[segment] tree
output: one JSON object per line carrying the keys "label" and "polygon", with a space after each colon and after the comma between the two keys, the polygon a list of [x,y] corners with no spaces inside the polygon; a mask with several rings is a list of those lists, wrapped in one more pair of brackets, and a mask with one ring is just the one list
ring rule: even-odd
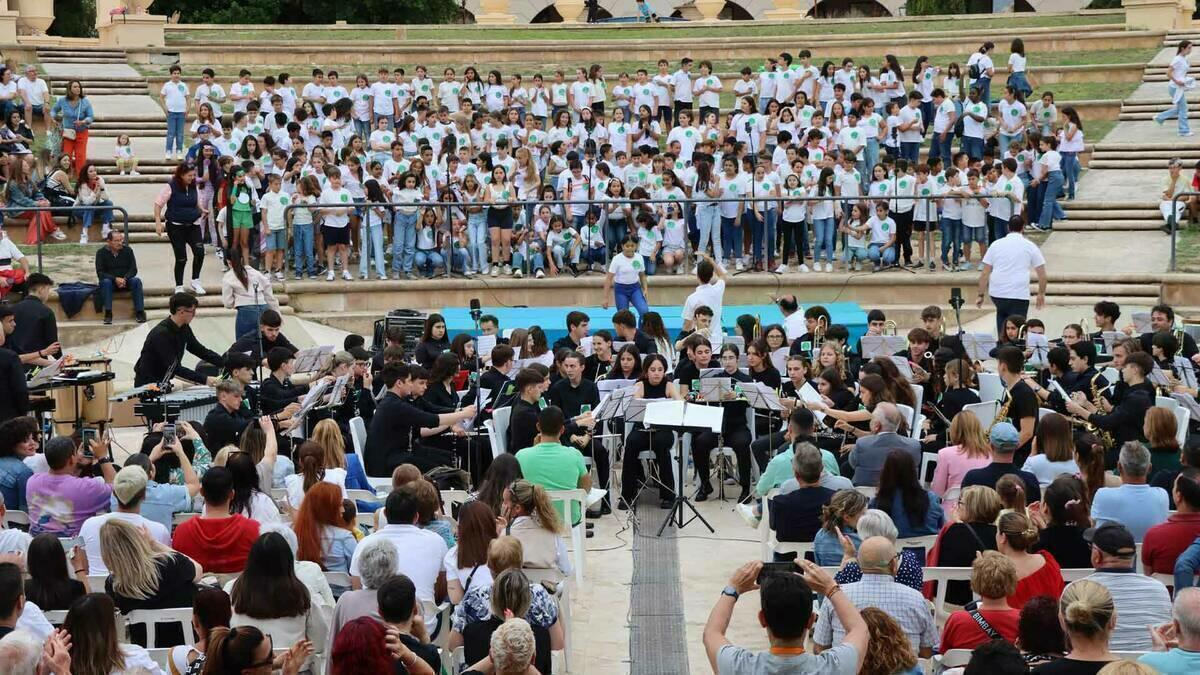
{"label": "tree", "polygon": [[55,19],[47,31],[50,35],[68,37],[97,37],[95,0],[54,0]]}
{"label": "tree", "polygon": [[455,0],[358,0],[354,2],[343,0],[157,0],[150,6],[153,13],[169,15],[178,10],[181,23],[312,24],[328,24],[337,21],[360,24],[433,23],[447,23],[455,19],[458,5]]}

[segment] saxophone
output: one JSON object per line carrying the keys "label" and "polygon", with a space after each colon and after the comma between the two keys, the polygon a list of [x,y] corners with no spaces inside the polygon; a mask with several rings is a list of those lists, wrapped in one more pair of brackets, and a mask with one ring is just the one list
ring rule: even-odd
{"label": "saxophone", "polygon": [[[1110,432],[1100,429],[1095,424],[1088,422],[1086,428],[1091,432],[1095,434],[1106,450],[1114,447],[1116,441]],[[1091,402],[1098,410],[1102,410],[1101,405],[1101,401],[1102,397],[1101,392],[1097,385],[1097,380],[1104,375],[1098,372],[1090,381],[1091,395]]]}
{"label": "saxophone", "polygon": [[1013,397],[1010,389],[1006,389],[1005,392],[1006,398],[998,410],[991,424],[987,430],[987,435],[990,436],[990,434],[995,425],[1002,421],[1008,421],[1008,413],[1013,401]]}

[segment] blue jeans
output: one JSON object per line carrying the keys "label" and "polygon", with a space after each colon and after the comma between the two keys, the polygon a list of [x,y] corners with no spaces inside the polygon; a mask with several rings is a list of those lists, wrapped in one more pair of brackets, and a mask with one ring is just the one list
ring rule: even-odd
{"label": "blue jeans", "polygon": [[696,246],[696,251],[701,252],[706,250],[710,241],[711,243],[713,258],[719,263],[723,262],[722,233],[719,205],[715,204],[701,204],[696,206],[695,213],[697,227],[699,232],[699,236]]}
{"label": "blue jeans", "polygon": [[310,223],[293,223],[292,227],[293,249],[293,266],[295,273],[299,275],[306,272],[310,275],[315,274],[316,266],[316,260],[314,256],[314,225]]}
{"label": "blue jeans", "polygon": [[393,224],[392,249],[392,272],[412,273],[415,253],[416,235],[416,224],[419,213],[406,214],[401,212],[397,212]]}
{"label": "blue jeans", "polygon": [[870,260],[869,252],[865,248],[857,246],[850,246],[846,245],[843,250],[843,260],[848,265],[856,261],[861,261],[865,262]]}
{"label": "blue jeans", "polygon": [[[1160,124],[1169,119],[1176,118],[1178,121],[1178,133],[1182,135],[1190,132],[1187,114],[1187,101],[1185,95],[1177,102],[1173,102],[1170,108],[1159,113],[1154,119]],[[1177,88],[1173,83],[1168,83],[1168,92],[1173,101],[1176,94]]]}
{"label": "blue jeans", "polygon": [[167,112],[167,132],[165,146],[167,154],[176,151],[182,152],[184,149],[184,130],[186,115],[184,112]]}
{"label": "blue jeans", "polygon": [[656,257],[644,256],[641,257],[645,267],[647,276],[653,276],[656,271]]}
{"label": "blue jeans", "polygon": [[1195,586],[1195,574],[1200,565],[1200,538],[1198,538],[1177,558],[1174,569],[1174,586],[1176,594],[1180,589]]}
{"label": "blue jeans", "polygon": [[1038,221],[1041,228],[1048,229],[1052,226],[1053,219],[1061,214],[1061,209],[1056,200],[1064,181],[1063,172],[1060,170],[1048,172],[1045,178],[1045,191],[1043,198],[1042,206]]}
{"label": "blue jeans", "polygon": [[882,262],[883,266],[888,266],[894,263],[896,259],[896,251],[895,247],[886,247],[882,244],[873,244],[868,244],[868,257],[871,262],[878,265]]}
{"label": "blue jeans", "polygon": [[365,278],[368,274],[370,259],[374,258],[375,268],[377,275],[382,278],[386,278],[386,272],[383,243],[383,224],[377,221],[367,222],[374,218],[369,217],[360,228],[360,263],[359,268],[360,276]]}
{"label": "blue jeans", "polygon": [[958,265],[962,241],[962,223],[960,219],[944,218],[940,221],[941,241],[941,260],[944,266]]}
{"label": "blue jeans", "polygon": [[615,220],[607,219],[605,227],[605,240],[608,250],[614,255],[620,250],[622,241],[629,233],[625,218]]}
{"label": "blue jeans", "polygon": [[614,296],[616,307],[618,311],[626,309],[631,305],[636,309],[640,320],[649,310],[648,304],[642,291],[640,283],[626,284],[614,283]]}
{"label": "blue jeans", "polygon": [[918,161],[921,143],[919,142],[901,142],[901,149],[900,156],[914,165]]}
{"label": "blue jeans", "polygon": [[486,212],[482,211],[478,213],[469,213],[467,217],[468,237],[469,241],[468,248],[468,255],[470,263],[470,269],[481,272],[487,267],[489,254]]}
{"label": "blue jeans", "polygon": [[960,146],[961,150],[966,153],[972,159],[982,159],[983,156],[984,142],[982,138],[969,137],[964,135],[961,139]]}
{"label": "blue jeans", "polygon": [[431,249],[427,250],[423,249],[417,249],[414,254],[416,268],[418,272],[423,274],[428,278],[432,278],[436,269],[443,266],[444,260],[443,255],[437,250]]}
{"label": "blue jeans", "polygon": [[[113,218],[113,214],[111,209],[102,209],[100,210],[84,210],[80,212],[81,227],[86,230],[91,227],[96,214],[100,214],[102,225],[102,232],[107,233],[111,226]],[[95,203],[95,206],[112,206],[113,203],[109,200],[100,200]]]}
{"label": "blue jeans", "polygon": [[456,245],[452,247],[450,255],[451,259],[451,271],[461,273],[466,272],[470,267],[468,250]]}
{"label": "blue jeans", "polygon": [[813,218],[814,239],[813,246],[813,256],[814,264],[820,262],[824,253],[827,262],[833,263],[834,259],[836,224],[834,218]]}
{"label": "blue jeans", "polygon": [[944,167],[949,166],[952,159],[952,143],[954,135],[952,130],[947,130],[945,140],[941,140],[941,133],[935,131],[931,135],[931,144],[929,156],[932,158],[936,157],[941,159]]}
{"label": "blue jeans", "polygon": [[565,263],[572,264],[578,264],[580,256],[577,246],[572,252],[572,247],[564,244],[557,244],[550,248],[549,252],[552,256],[557,268],[562,269]]}
{"label": "blue jeans", "polygon": [[257,329],[258,321],[263,312],[269,308],[264,304],[257,305],[245,305],[237,307],[235,322],[235,335],[240,336],[244,335]]}
{"label": "blue jeans", "polygon": [[1066,192],[1068,199],[1075,199],[1076,185],[1080,171],[1080,164],[1078,160],[1078,154],[1075,152],[1060,152],[1062,160],[1061,166],[1066,184]]}
{"label": "blue jeans", "polygon": [[602,247],[589,246],[580,251],[579,259],[585,266],[589,264],[597,264],[604,265],[607,261],[606,249]]}
{"label": "blue jeans", "polygon": [[1023,132],[1013,135],[1008,135],[1002,132],[999,135],[1000,146],[996,152],[1002,153],[1007,151],[1013,142],[1021,142],[1025,137]]}
{"label": "blue jeans", "polygon": [[863,149],[864,155],[864,159],[866,166],[866,171],[863,176],[870,176],[874,166],[879,163],[880,150],[878,138],[868,138],[866,144]]}
{"label": "blue jeans", "polygon": [[721,224],[721,239],[723,248],[729,252],[729,260],[736,260],[741,258],[742,244],[742,228],[736,225],[736,217],[730,217],[720,216]]}
{"label": "blue jeans", "polygon": [[979,89],[980,100],[985,103],[989,110],[991,106],[990,95],[991,77],[981,77],[975,81],[974,87]]}
{"label": "blue jeans", "polygon": [[1025,97],[1029,96],[1034,92],[1029,83],[1024,71],[1019,72],[1014,72],[1009,75],[1006,84],[1011,86]]}
{"label": "blue jeans", "polygon": [[110,313],[112,309],[113,295],[115,292],[127,290],[131,295],[135,312],[144,312],[144,299],[143,288],[141,279],[135,276],[129,279],[124,289],[118,289],[113,279],[104,279],[100,281],[100,289],[102,302],[105,313]]}
{"label": "blue jeans", "polygon": [[362,120],[354,119],[353,122],[356,136],[357,135],[365,141],[369,138],[371,131],[371,124],[370,120]]}

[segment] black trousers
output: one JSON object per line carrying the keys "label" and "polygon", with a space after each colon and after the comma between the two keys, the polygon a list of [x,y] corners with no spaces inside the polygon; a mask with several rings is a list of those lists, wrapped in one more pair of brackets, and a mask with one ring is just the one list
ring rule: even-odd
{"label": "black trousers", "polygon": [[187,251],[190,247],[192,254],[192,279],[199,279],[204,259],[204,253],[200,227],[195,224],[168,222],[166,228],[174,258],[174,275],[176,286],[183,286],[183,275],[187,262]]}
{"label": "black trousers", "polygon": [[743,489],[749,489],[751,470],[751,434],[747,427],[737,427],[726,431],[722,437],[710,431],[703,432],[693,435],[692,446],[693,460],[698,477],[702,485],[709,485],[708,481],[711,470],[711,453],[720,443],[733,449],[736,456],[740,482]]}
{"label": "black trousers", "polygon": [[569,439],[564,438],[567,444],[580,450],[585,456],[589,456],[593,459],[593,463],[598,477],[598,487],[602,489],[607,489],[609,482],[610,466],[609,453],[607,448],[605,448],[601,440],[593,438],[590,442],[580,446],[569,442]]}
{"label": "black trousers", "polygon": [[[692,112],[693,110],[693,103],[691,102],[673,101],[673,111],[674,119],[678,120],[680,111],[685,110]],[[695,120],[693,115],[692,125],[699,126],[699,123]]]}
{"label": "black trousers", "polygon": [[913,229],[913,211],[905,212],[892,212],[891,215],[896,223],[897,230],[896,247],[897,250],[896,261],[898,265],[903,259],[904,264],[911,263],[913,251],[911,241]]}
{"label": "black trousers", "polygon": [[626,438],[622,470],[622,497],[630,503],[636,495],[641,484],[646,478],[642,464],[639,458],[640,453],[650,450],[654,452],[660,480],[659,494],[661,499],[673,499],[675,495],[673,490],[674,480],[671,452],[674,442],[674,433],[663,430],[634,429]]}

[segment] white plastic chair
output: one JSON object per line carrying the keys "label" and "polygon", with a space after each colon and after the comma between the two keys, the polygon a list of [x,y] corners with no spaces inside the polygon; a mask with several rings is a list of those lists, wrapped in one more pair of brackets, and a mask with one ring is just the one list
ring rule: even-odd
{"label": "white plastic chair", "polygon": [[921,549],[926,552],[933,547],[937,538],[937,534],[924,536],[898,539],[896,545],[896,549]]}
{"label": "white plastic chair", "polygon": [[758,528],[760,547],[760,558],[765,562],[769,562],[773,560],[771,544],[773,534],[770,528],[769,507],[770,500],[780,494],[778,488],[772,488],[762,500],[761,513]]}
{"label": "white plastic chair", "polygon": [[1005,387],[998,374],[983,372],[978,374],[979,386],[979,395],[982,402],[998,401],[1000,399]]}
{"label": "white plastic chair", "polygon": [[909,386],[914,396],[915,403],[914,408],[915,413],[911,421],[915,426],[917,422],[916,415],[922,409],[923,405],[924,387],[909,382]]}
{"label": "white plastic chair", "polygon": [[910,429],[910,437],[915,440],[920,440],[922,427],[927,417],[922,413],[917,413]]}
{"label": "white plastic chair", "polygon": [[43,612],[43,614],[49,623],[56,627],[61,626],[65,621],[67,610],[48,610]]}
{"label": "white plastic chair", "polygon": [[349,424],[351,433],[352,442],[355,453],[359,455],[360,459],[364,456],[366,437],[367,439],[367,429],[363,418],[356,416],[351,419]]}
{"label": "white plastic chair", "polygon": [[457,519],[453,516],[453,508],[455,504],[465,504],[469,499],[470,493],[463,490],[440,490],[440,496],[443,512],[446,517],[457,523]]}
{"label": "white plastic chair", "polygon": [[915,412],[912,407],[904,404],[895,404],[896,408],[900,411],[901,416],[904,420],[906,425],[908,425],[911,434],[911,429],[915,416]]}
{"label": "white plastic chair", "polygon": [[170,673],[170,654],[173,648],[151,648],[146,650],[149,656],[159,667],[165,673]]}
{"label": "white plastic chair", "polygon": [[351,588],[351,577],[347,572],[326,571],[323,573],[328,584],[332,587],[336,586],[346,588]]}
{"label": "white plastic chair", "polygon": [[1040,407],[1038,411],[1038,420],[1040,421],[1047,416],[1056,412],[1055,410],[1048,408]]}
{"label": "white plastic chair", "polygon": [[873,486],[855,486],[855,490],[867,497],[868,499],[872,499],[876,496],[877,488]]}
{"label": "white plastic chair", "polygon": [[934,654],[930,660],[932,673],[940,673],[948,669],[962,667],[966,666],[970,661],[973,651],[970,649],[953,649],[941,654]]}
{"label": "white plastic chair", "polygon": [[937,581],[937,589],[934,602],[935,614],[935,621],[944,615],[944,609],[949,581],[970,581],[972,571],[972,567],[927,567],[923,569],[924,582]]}
{"label": "white plastic chair", "polygon": [[552,502],[563,502],[563,512],[569,519],[574,510],[572,505],[578,502],[581,518],[578,524],[569,524],[576,580],[581,589],[584,585],[584,575],[586,531],[586,520],[583,516],[583,512],[587,510],[587,492],[581,489],[573,489],[569,490],[551,490],[547,492]]}
{"label": "white plastic chair", "polygon": [[185,644],[195,644],[191,625],[193,610],[190,606],[184,608],[177,608],[146,610],[134,610],[125,615],[126,635],[130,626],[141,624],[146,625],[146,644],[152,646],[156,644],[156,624],[169,623],[179,623]]}
{"label": "white plastic chair", "polygon": [[929,469],[932,468],[936,469],[936,466],[938,457],[937,453],[931,452],[923,452],[920,470],[919,480],[924,487],[928,488],[931,484],[931,479],[926,479],[929,474]]}
{"label": "white plastic chair", "polygon": [[369,502],[383,502],[387,497],[382,497],[376,492],[372,490],[356,489],[346,489],[347,499],[358,500]]}
{"label": "white plastic chair", "polygon": [[999,408],[999,403],[995,400],[979,402],[978,403],[965,405],[963,411],[970,412],[978,418],[982,427],[986,430],[990,427],[995,418]]}
{"label": "white plastic chair", "polygon": [[28,530],[31,522],[27,513],[23,511],[12,509],[8,509],[5,513],[3,519],[4,528],[8,529],[16,527],[17,529]]}
{"label": "white plastic chair", "polygon": [[1176,438],[1181,448],[1186,446],[1190,422],[1190,410],[1182,406],[1178,406],[1174,411],[1177,425]]}
{"label": "white plastic chair", "polygon": [[1070,583],[1089,576],[1095,573],[1094,568],[1062,568],[1061,571],[1064,583]]}
{"label": "white plastic chair", "polygon": [[1155,403],[1156,407],[1165,407],[1171,409],[1175,409],[1180,407],[1180,403],[1172,397],[1156,396]]}
{"label": "white plastic chair", "polygon": [[105,592],[106,582],[108,578],[109,574],[89,574],[87,578],[90,592],[95,593],[101,593]]}
{"label": "white plastic chair", "polygon": [[512,410],[509,406],[493,409],[493,416],[491,421],[495,431],[494,436],[489,429],[489,437],[492,441],[492,450],[494,459],[507,451],[507,434],[511,417]]}

